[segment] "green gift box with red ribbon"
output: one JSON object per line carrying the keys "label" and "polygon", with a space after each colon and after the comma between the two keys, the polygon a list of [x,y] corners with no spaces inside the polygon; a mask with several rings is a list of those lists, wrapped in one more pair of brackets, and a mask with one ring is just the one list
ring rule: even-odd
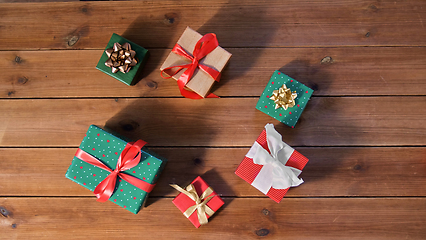
{"label": "green gift box with red ribbon", "polygon": [[167,161],[167,160],[147,150],[145,146],[146,142],[139,140],[135,142],[130,142],[126,139],[96,126],[91,125],[73,159],[71,165],[66,173],[67,178],[94,192],[100,202],[109,200],[122,207],[136,214],[144,204],[149,194],[152,190],[157,180]]}

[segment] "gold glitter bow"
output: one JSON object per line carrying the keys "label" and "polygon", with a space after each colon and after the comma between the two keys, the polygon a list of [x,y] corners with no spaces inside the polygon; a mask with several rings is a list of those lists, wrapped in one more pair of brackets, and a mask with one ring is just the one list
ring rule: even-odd
{"label": "gold glitter bow", "polygon": [[287,110],[287,108],[291,108],[291,107],[295,106],[295,99],[297,96],[296,91],[291,92],[291,89],[287,88],[285,84],[283,84],[283,86],[277,90],[274,90],[272,96],[269,98],[274,101],[275,105],[275,109],[277,109],[281,107]]}
{"label": "gold glitter bow", "polygon": [[197,209],[197,214],[200,225],[203,225],[208,223],[208,219],[207,219],[206,215],[211,216],[215,213],[210,207],[206,205],[215,195],[208,197],[206,197],[213,193],[213,189],[209,186],[199,197],[194,186],[191,184],[186,187],[186,190],[175,184],[170,184],[170,186],[171,186],[180,192],[184,194],[194,201],[196,203],[195,204],[191,206],[184,212],[183,213],[186,218],[189,218]]}
{"label": "gold glitter bow", "polygon": [[123,72],[121,73],[126,73],[130,71],[131,67],[135,66],[137,64],[137,60],[135,57],[136,53],[135,51],[131,49],[131,45],[129,43],[125,43],[121,45],[118,42],[114,43],[113,48],[108,48],[110,49],[105,50],[106,53],[109,58],[108,59],[105,63],[105,65],[112,68],[112,72],[115,73],[119,71]]}

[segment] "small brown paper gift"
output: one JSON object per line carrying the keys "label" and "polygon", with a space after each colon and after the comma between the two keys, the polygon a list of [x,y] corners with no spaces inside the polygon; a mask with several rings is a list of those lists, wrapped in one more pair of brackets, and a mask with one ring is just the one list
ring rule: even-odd
{"label": "small brown paper gift", "polygon": [[[194,73],[192,77],[186,85],[186,89],[190,90],[196,93],[202,97],[206,97],[215,81],[214,79],[201,69],[197,68]],[[221,72],[226,65],[232,55],[228,52],[219,46],[211,52],[206,56],[199,61],[199,63],[207,66]],[[192,55],[194,48],[196,44],[203,36],[189,27],[187,27],[177,43],[189,54]],[[182,65],[190,63],[189,60],[171,51],[169,55],[163,64],[160,69],[162,71],[167,68],[175,66]],[[186,69],[183,69],[174,75],[172,69],[168,69],[163,72],[170,76],[172,76],[176,80],[180,79],[179,78]]]}

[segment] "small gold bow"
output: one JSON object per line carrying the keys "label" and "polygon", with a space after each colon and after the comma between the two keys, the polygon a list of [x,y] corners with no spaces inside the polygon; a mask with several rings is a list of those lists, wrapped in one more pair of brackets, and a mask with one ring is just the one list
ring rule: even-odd
{"label": "small gold bow", "polygon": [[297,96],[296,91],[291,92],[291,89],[287,88],[285,84],[283,84],[283,86],[277,90],[274,90],[272,96],[269,98],[274,101],[275,105],[275,109],[277,109],[281,107],[287,110],[287,108],[291,108],[291,107],[295,106],[295,99]]}
{"label": "small gold bow", "polygon": [[195,204],[189,207],[183,214],[186,218],[188,218],[193,214],[195,210],[197,210],[197,214],[200,225],[208,224],[208,220],[206,215],[211,216],[215,213],[210,207],[206,205],[215,195],[208,197],[206,197],[213,193],[213,189],[209,186],[199,197],[194,186],[191,184],[186,187],[186,190],[175,184],[170,184],[170,186],[171,186],[180,192],[184,194],[190,198],[195,202]]}
{"label": "small gold bow", "polygon": [[115,73],[119,71],[123,72],[121,73],[126,73],[130,71],[131,67],[135,66],[137,64],[137,60],[135,57],[136,53],[135,51],[131,49],[131,45],[129,43],[125,43],[121,45],[117,42],[113,44],[113,48],[110,48],[106,50],[105,51],[108,57],[108,59],[105,63],[105,65],[112,68],[112,72]]}

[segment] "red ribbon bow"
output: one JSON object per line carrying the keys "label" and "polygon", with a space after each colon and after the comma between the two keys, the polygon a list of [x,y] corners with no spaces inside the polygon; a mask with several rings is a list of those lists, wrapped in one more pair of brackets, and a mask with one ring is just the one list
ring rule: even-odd
{"label": "red ribbon bow", "polygon": [[[214,80],[218,82],[220,78],[220,72],[216,70],[205,65],[200,64],[199,61],[215,49],[219,45],[215,34],[210,33],[203,36],[196,44],[193,51],[193,57],[189,54],[177,43],[171,51],[175,53],[186,58],[191,61],[191,63],[182,65],[174,66],[166,68],[161,71],[161,76],[166,79],[170,78],[175,75],[184,68],[187,68],[177,81],[182,96],[192,99],[199,99],[204,98],[194,92],[184,89],[185,86],[189,81],[193,75],[195,70],[197,67],[201,69],[211,76]],[[179,68],[169,77],[164,77],[163,72],[175,68]],[[211,93],[205,97],[208,98],[218,98],[218,96],[212,93]]]}
{"label": "red ribbon bow", "polygon": [[131,184],[141,189],[146,192],[151,192],[155,184],[151,184],[123,172],[136,166],[140,162],[141,156],[141,148],[147,143],[143,140],[139,140],[134,143],[128,143],[120,155],[117,162],[116,168],[113,170],[97,159],[88,153],[80,149],[78,149],[75,155],[78,158],[83,161],[94,165],[95,166],[107,171],[111,173],[102,181],[102,182],[98,184],[94,191],[94,193],[98,199],[96,200],[100,202],[105,202],[110,198],[114,191],[116,183],[117,177],[119,177]]}

